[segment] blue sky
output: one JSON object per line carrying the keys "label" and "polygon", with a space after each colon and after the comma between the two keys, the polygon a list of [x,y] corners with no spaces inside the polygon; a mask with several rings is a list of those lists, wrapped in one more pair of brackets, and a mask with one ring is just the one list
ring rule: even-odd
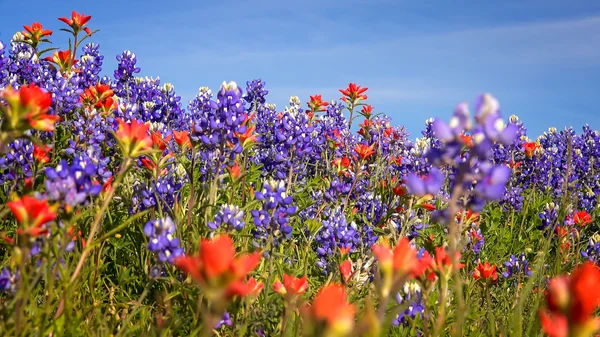
{"label": "blue sky", "polygon": [[92,15],[89,27],[102,30],[91,40],[98,43],[105,57],[104,72],[111,75],[116,65],[115,56],[126,49],[136,52],[143,76],[160,76],[162,82],[171,82],[186,102],[195,96],[200,86],[210,86],[215,92],[223,80],[233,80],[244,86],[247,80],[263,78],[270,92],[268,100],[282,110],[291,95],[299,95],[305,102],[309,95],[322,94],[328,100],[340,98],[337,90],[352,81],[369,88],[369,101],[377,111],[389,114],[394,125],[404,125],[415,136],[429,117],[448,118],[456,104],[462,101],[473,102],[480,92],[492,92],[500,101],[505,117],[516,113],[525,123],[532,137],[552,126],[560,128],[571,125],[578,130],[586,123],[600,129],[600,1],[553,1],[472,1],[450,0],[422,1],[315,1],[137,1],[28,1],[26,5],[13,0],[0,0],[0,38],[5,44],[22,25],[38,21],[55,32],[52,37],[57,47],[66,47],[66,34],[57,30],[64,25],[55,18],[69,15],[72,9]]}

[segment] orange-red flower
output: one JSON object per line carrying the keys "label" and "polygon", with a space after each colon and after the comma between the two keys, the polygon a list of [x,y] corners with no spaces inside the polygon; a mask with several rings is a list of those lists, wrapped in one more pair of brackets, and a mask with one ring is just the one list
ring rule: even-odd
{"label": "orange-red flower", "polygon": [[168,142],[172,139],[173,135],[170,135],[165,138],[163,136],[161,132],[157,131],[152,131],[151,134],[152,143],[154,148],[163,151],[166,149]]}
{"label": "orange-red flower", "polygon": [[569,329],[567,319],[564,315],[560,314],[555,314],[549,313],[545,311],[540,311],[539,315],[542,328],[546,335],[550,337],[567,337]]}
{"label": "orange-red flower", "polygon": [[239,280],[234,282],[227,288],[226,293],[226,297],[230,298],[235,296],[242,297],[252,296],[254,297],[258,296],[263,289],[265,285],[261,282],[257,282],[254,278],[250,277],[247,281]]}
{"label": "orange-red flower", "polygon": [[579,211],[574,213],[573,218],[574,223],[580,227],[584,227],[589,224],[593,222],[591,215],[584,210],[583,211]]}
{"label": "orange-red flower", "polygon": [[482,264],[480,263],[477,267],[473,273],[473,276],[476,280],[481,279],[494,282],[498,280],[497,267],[494,265],[490,265],[489,262],[486,262]]}
{"label": "orange-red flower", "polygon": [[83,26],[91,19],[91,16],[85,16],[82,12],[82,15],[75,11],[72,11],[72,14],[71,19],[69,19],[65,17],[58,18],[59,20],[64,22],[72,28],[75,34],[77,34],[82,28],[88,35],[92,33],[91,32],[89,28]]}
{"label": "orange-red flower", "polygon": [[571,276],[571,280],[570,291],[572,296],[571,313],[571,317],[577,322],[583,322],[587,321],[597,307],[600,306],[600,268],[590,262],[587,262],[574,270]]}
{"label": "orange-red flower", "polygon": [[369,89],[367,88],[362,88],[354,83],[350,83],[346,89],[342,89],[338,90],[345,96],[341,98],[344,102],[349,103],[354,105],[359,103],[361,100],[365,100],[369,97],[363,93]]}
{"label": "orange-red flower", "polygon": [[536,142],[526,142],[524,145],[524,151],[527,157],[532,157],[537,149],[540,148],[540,144],[539,146]]}
{"label": "orange-red flower", "polygon": [[116,103],[113,98],[114,92],[109,85],[99,83],[94,86],[91,86],[84,91],[80,96],[80,101],[86,106],[93,107],[103,112],[108,113],[112,112],[116,107]]}
{"label": "orange-red flower", "polygon": [[24,131],[31,128],[42,131],[53,131],[55,128],[54,123],[60,119],[58,116],[50,115],[47,112],[52,102],[52,95],[34,84],[22,85],[17,92],[10,87],[3,90],[1,96],[7,101],[8,105],[4,110],[6,119],[2,126],[2,130]]}
{"label": "orange-red flower", "polygon": [[176,142],[181,148],[184,148],[191,145],[191,142],[188,131],[179,131],[173,130],[173,135]]}
{"label": "orange-red flower", "polygon": [[119,125],[115,135],[122,149],[124,155],[133,158],[137,157],[152,150],[153,141],[151,136],[148,133],[149,125],[144,123],[139,122],[135,119],[130,122],[132,123],[127,123],[122,119],[118,117],[117,121]]}
{"label": "orange-red flower", "polygon": [[35,22],[30,26],[25,25],[24,27],[25,31],[21,32],[24,36],[25,40],[31,41],[34,48],[41,42],[43,38],[47,36],[52,35],[53,31],[51,30],[43,29],[43,26],[39,22]]}
{"label": "orange-red flower", "polygon": [[347,302],[347,295],[342,285],[332,283],[323,287],[317,294],[313,302],[312,309],[313,317],[321,321],[325,321],[330,330],[335,332],[335,335],[344,335],[349,333],[353,329],[354,322],[355,306]]}
{"label": "orange-red flower", "polygon": [[594,317],[594,312],[600,304],[600,268],[589,261],[582,265],[578,266],[570,276],[560,276],[551,280],[546,295],[546,300],[547,308],[540,311],[540,318],[543,330],[550,336],[567,336],[571,335],[582,336],[589,336],[600,328],[600,319]]}
{"label": "orange-red flower", "polygon": [[350,279],[352,275],[352,263],[349,259],[345,259],[347,260],[343,261],[339,268],[344,284],[347,284]]}
{"label": "orange-red flower", "polygon": [[374,145],[369,146],[364,144],[359,144],[354,147],[354,151],[360,158],[364,160],[368,160],[375,152],[374,149]]}
{"label": "orange-red flower", "polygon": [[252,125],[247,127],[246,131],[243,133],[234,133],[235,136],[239,139],[242,144],[243,147],[251,144],[256,142],[257,138],[255,132],[256,126]]}
{"label": "orange-red flower", "polygon": [[412,272],[413,268],[415,268],[417,264],[417,253],[414,247],[411,246],[409,241],[406,237],[402,237],[393,251],[385,242],[382,244],[375,244],[372,248],[374,254],[378,260],[381,267],[385,269],[390,267],[394,270],[402,274],[406,274]]}
{"label": "orange-red flower", "polygon": [[311,110],[306,112],[308,113],[311,118],[314,116],[314,113],[319,112],[326,111],[325,107],[329,105],[329,103],[325,101],[322,100],[322,95],[313,95],[315,96],[310,96],[310,100],[307,104],[310,109]]}
{"label": "orange-red flower", "polygon": [[370,105],[366,105],[364,106],[363,106],[360,112],[363,115],[368,118],[369,118],[373,111],[373,107]]}
{"label": "orange-red flower", "polygon": [[242,254],[236,257],[236,254],[232,239],[229,235],[221,235],[211,240],[201,240],[198,256],[185,256],[177,258],[174,262],[177,267],[189,275],[207,291],[207,295],[219,298],[223,295],[239,295],[244,293],[243,281],[247,274],[257,266],[261,258],[261,254],[257,252],[250,254]]}
{"label": "orange-red flower", "polygon": [[283,296],[287,296],[291,298],[301,295],[308,289],[308,284],[306,275],[300,278],[296,278],[292,275],[284,274],[283,277],[283,284],[278,280],[274,281],[273,287],[276,292]]}
{"label": "orange-red flower", "polygon": [[47,200],[42,200],[28,196],[23,196],[22,198],[7,203],[7,205],[14,215],[20,226],[25,227],[25,231],[37,236],[41,233],[42,226],[51,221],[55,220],[56,216],[56,207],[49,206]]}
{"label": "orange-red flower", "polygon": [[39,146],[36,144],[34,144],[33,156],[36,161],[40,163],[47,163],[51,160],[50,159],[48,155],[51,149],[52,148],[46,145]]}
{"label": "orange-red flower", "polygon": [[468,225],[472,223],[477,223],[479,219],[480,215],[480,214],[471,210],[467,210],[463,217],[463,210],[459,210],[456,217],[456,221],[459,222],[462,220],[464,224]]}
{"label": "orange-red flower", "polygon": [[350,168],[351,162],[349,158],[345,156],[341,158],[335,158],[332,163],[335,166],[337,173],[345,176],[349,176],[350,174]]}
{"label": "orange-red flower", "polygon": [[[453,263],[452,259],[448,254],[444,247],[435,247],[435,255],[433,261],[432,267],[433,271],[438,273],[442,275],[448,276],[453,269]],[[462,269],[465,265],[459,262],[461,256],[461,252],[456,252],[455,255],[456,264],[454,265],[456,269]],[[435,276],[433,275],[429,275],[429,279]]]}
{"label": "orange-red flower", "polygon": [[70,50],[65,50],[61,51],[55,51],[52,56],[49,56],[44,59],[57,65],[61,72],[66,73],[70,71],[70,67],[76,64],[79,61],[73,58]]}

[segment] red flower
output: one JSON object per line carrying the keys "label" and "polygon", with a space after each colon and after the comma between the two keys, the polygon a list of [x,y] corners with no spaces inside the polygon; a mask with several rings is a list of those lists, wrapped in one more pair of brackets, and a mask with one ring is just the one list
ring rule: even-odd
{"label": "red flower", "polygon": [[306,275],[300,278],[296,278],[292,275],[284,274],[283,277],[283,284],[278,280],[274,281],[273,287],[276,292],[283,296],[288,296],[293,297],[304,294],[308,288],[308,284]]}
{"label": "red flower", "polygon": [[323,287],[317,294],[313,302],[312,308],[312,312],[315,318],[326,322],[330,329],[334,330],[340,335],[344,335],[351,331],[354,324],[354,319],[355,307],[347,301],[347,295],[343,287],[338,284],[330,284]]}
{"label": "red flower", "polygon": [[482,278],[487,281],[488,280],[490,280],[494,282],[497,281],[498,277],[495,265],[490,265],[489,262],[486,262],[482,264],[480,263],[477,267],[473,273],[473,277],[477,280]]}
{"label": "red flower", "polygon": [[257,138],[255,134],[256,125],[252,125],[248,127],[247,128],[245,133],[234,133],[235,136],[239,139],[243,146],[256,142]]}
{"label": "red flower", "polygon": [[34,48],[38,45],[42,38],[47,36],[52,35],[53,31],[51,30],[45,30],[42,25],[38,22],[34,22],[31,26],[23,26],[25,30],[22,33],[26,40],[30,40]]}
{"label": "red flower", "polygon": [[177,144],[181,147],[184,148],[191,145],[191,143],[188,131],[179,131],[173,130],[173,135]]}
{"label": "red flower", "polygon": [[231,167],[227,166],[227,170],[231,176],[234,180],[239,178],[241,175],[241,169],[237,162]]}
{"label": "red flower", "polygon": [[339,268],[344,284],[345,284],[349,281],[352,274],[352,262],[348,259],[347,258],[339,267]]}
{"label": "red flower", "polygon": [[245,297],[250,295],[254,297],[258,296],[264,287],[264,284],[261,282],[257,282],[254,278],[250,277],[246,282],[239,280],[232,283],[227,289],[226,293],[226,297],[230,298],[236,296],[241,297]]}
{"label": "red flower", "polygon": [[527,157],[531,157],[533,156],[536,149],[540,148],[540,144],[539,146],[536,142],[526,142],[524,145],[524,150]]}
{"label": "red flower", "polygon": [[72,59],[72,55],[70,50],[65,50],[61,51],[55,51],[52,56],[49,56],[44,59],[57,65],[61,71],[61,72],[65,73],[70,71],[70,66],[77,64],[78,60]]}
{"label": "red flower", "polygon": [[[425,251],[422,256],[422,257],[418,259],[417,263],[413,269],[412,272],[412,277],[416,278],[420,278],[426,276],[430,276],[428,275],[427,275],[427,271],[434,267],[434,263],[433,259],[429,253],[429,252]],[[429,277],[433,279],[435,278],[435,274],[431,273],[431,277]]]}
{"label": "red flower", "polygon": [[349,176],[350,174],[350,169],[351,162],[349,158],[344,156],[345,157],[334,159],[332,163],[335,167],[337,171],[338,174],[342,174],[345,176]]}
{"label": "red flower", "polygon": [[585,211],[579,211],[574,213],[573,218],[574,223],[580,227],[584,227],[589,224],[593,222],[591,215],[589,214],[584,210]]}
{"label": "red flower", "polygon": [[116,107],[116,103],[113,98],[114,92],[109,85],[105,84],[98,83],[97,85],[91,86],[84,91],[80,96],[80,100],[84,105],[98,109],[106,113],[112,112]]}
{"label": "red flower", "polygon": [[464,146],[470,147],[474,147],[473,146],[472,136],[469,136],[465,134],[461,134],[460,137],[460,139]]}
{"label": "red flower", "polygon": [[162,133],[158,131],[152,131],[151,134],[152,144],[154,148],[163,151],[166,149],[168,142],[172,139],[172,135],[167,136],[166,138],[163,138]]}
{"label": "red flower", "polygon": [[150,151],[152,148],[153,142],[152,138],[148,133],[149,125],[138,121],[134,119],[129,124],[119,117],[117,121],[119,125],[118,129],[115,134],[116,137],[123,151],[124,155],[133,158]]}
{"label": "red flower", "polygon": [[313,95],[315,96],[310,96],[310,100],[307,104],[310,109],[310,114],[311,112],[314,117],[314,113],[319,112],[326,111],[325,107],[329,105],[329,103],[322,100],[322,95]]}
{"label": "red flower", "polygon": [[479,218],[480,214],[471,210],[467,210],[465,214],[464,215],[464,220],[463,217],[463,212],[461,209],[457,214],[456,219],[457,223],[461,221],[461,218],[465,224],[477,223]]}
{"label": "red flower", "polygon": [[[433,262],[433,270],[446,275],[454,269],[452,267],[453,263],[452,259],[448,254],[444,247],[435,247],[435,256]],[[455,268],[460,269],[464,267],[465,265],[459,262],[461,256],[461,252],[456,252],[455,258],[456,262]]]}
{"label": "red flower", "polygon": [[354,152],[359,155],[360,158],[364,160],[368,160],[371,155],[375,153],[374,149],[374,145],[369,146],[364,144],[359,144],[361,145],[356,145],[354,148]]}
{"label": "red flower", "polygon": [[432,211],[436,210],[436,206],[432,204],[428,203],[424,203],[417,206],[424,208],[422,209],[424,209],[428,211]]}
{"label": "red flower", "polygon": [[368,118],[372,113],[373,109],[374,108],[370,105],[367,105],[363,106],[360,112],[361,112],[361,114]]}
{"label": "red flower", "polygon": [[65,17],[58,18],[59,20],[64,22],[72,28],[75,33],[77,33],[82,29],[88,34],[92,34],[88,27],[84,27],[87,22],[91,19],[91,16],[85,16],[82,12],[82,14],[77,13],[76,11],[72,11],[72,14],[71,19],[69,19]]}
{"label": "red flower", "polygon": [[42,145],[41,147],[36,144],[34,144],[33,156],[35,160],[41,163],[47,163],[51,160],[48,156],[48,152],[49,153],[51,149],[52,148],[46,145]]}
{"label": "red flower", "polygon": [[6,203],[14,215],[20,225],[28,230],[32,228],[40,228],[45,224],[56,219],[56,214],[55,207],[49,206],[47,200],[40,200],[36,198],[28,196],[23,196],[22,198]]}
{"label": "red flower", "polygon": [[575,269],[571,276],[570,292],[572,297],[571,312],[571,317],[577,322],[582,323],[588,320],[595,310],[600,304],[600,268],[590,262],[587,262]]}
{"label": "red flower", "polygon": [[594,317],[594,312],[600,304],[600,268],[589,261],[582,265],[578,266],[570,276],[561,276],[551,279],[546,296],[547,309],[541,309],[540,314],[540,318],[543,330],[550,336],[563,336],[574,335],[588,336],[600,328],[600,320]]}
{"label": "red flower", "polygon": [[550,337],[568,337],[568,324],[567,319],[564,315],[560,314],[551,314],[544,311],[540,311],[540,321],[542,326],[542,330]]}
{"label": "red flower", "polygon": [[105,193],[109,192],[112,188],[113,175],[110,177],[109,177],[103,185],[102,190],[103,193]]}
{"label": "red flower", "polygon": [[241,284],[240,284],[249,272],[253,270],[259,263],[262,255],[258,252],[250,254],[243,254],[236,257],[232,239],[227,235],[221,235],[211,240],[201,240],[198,256],[185,256],[177,258],[174,263],[177,267],[189,275],[204,288],[212,290],[217,290],[216,297],[220,296],[222,291],[226,294],[243,294]]}
{"label": "red flower", "polygon": [[411,246],[409,241],[406,237],[402,237],[393,251],[390,248],[387,243],[379,244],[375,244],[372,248],[373,252],[380,264],[381,268],[385,270],[391,268],[402,275],[412,272],[417,265],[417,253],[414,247]]}
{"label": "red flower", "polygon": [[[5,89],[1,95],[7,102],[8,106],[5,112],[7,127],[15,130],[24,131],[30,128],[42,131],[53,131],[55,128],[54,123],[61,119],[57,116],[46,114],[52,102],[52,95],[34,84],[22,85],[19,90],[15,91],[10,87]],[[3,122],[3,128],[5,127]]]}
{"label": "red flower", "polygon": [[392,188],[393,193],[398,196],[405,196],[406,194],[406,188],[400,183],[399,183],[395,185],[396,186]]}
{"label": "red flower", "polygon": [[368,90],[368,88],[362,88],[354,83],[349,83],[347,89],[342,89],[338,90],[345,96],[341,98],[344,102],[349,103],[355,105],[361,100],[367,100],[367,95],[362,94]]}

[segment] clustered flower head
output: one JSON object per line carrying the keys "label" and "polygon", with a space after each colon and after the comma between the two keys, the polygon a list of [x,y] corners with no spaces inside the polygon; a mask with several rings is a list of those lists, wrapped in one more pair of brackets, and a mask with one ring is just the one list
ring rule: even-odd
{"label": "clustered flower head", "polygon": [[560,276],[553,279],[549,282],[546,297],[546,304],[547,308],[540,311],[540,317],[543,331],[550,336],[555,337],[580,336],[590,336],[595,332],[600,329],[600,319],[593,316],[596,309],[600,304],[600,268],[588,262],[586,262],[575,269],[571,275],[567,276]]}
{"label": "clustered flower head", "polygon": [[183,256],[183,249],[181,248],[179,239],[174,237],[176,228],[174,222],[170,217],[165,217],[167,218],[148,221],[144,227],[144,233],[148,240],[148,249],[157,254],[160,262],[174,263],[175,259]]}
{"label": "clustered flower head", "polygon": [[257,252],[249,254],[241,254],[236,256],[232,238],[228,235],[220,235],[211,240],[203,239],[200,243],[198,254],[195,256],[181,256],[175,259],[174,263],[176,267],[180,269],[193,278],[203,289],[208,297],[214,300],[228,298],[235,296],[244,297],[254,292],[259,285],[253,278],[246,280],[246,276],[260,263],[261,257],[261,253]]}

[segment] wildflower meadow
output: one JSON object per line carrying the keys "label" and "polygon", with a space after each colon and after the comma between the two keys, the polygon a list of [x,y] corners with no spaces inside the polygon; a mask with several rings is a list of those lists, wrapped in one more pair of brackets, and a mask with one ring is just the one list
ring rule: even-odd
{"label": "wildflower meadow", "polygon": [[[75,12],[52,23],[25,23],[22,31],[0,45],[0,336],[520,336],[588,337],[600,334],[600,210],[600,132],[590,129],[554,129],[532,136],[517,115],[502,114],[500,102],[489,92],[463,100],[443,119],[427,119],[420,135],[410,135],[369,103],[367,86],[341,83],[338,97],[291,97],[286,108],[269,104],[268,85],[259,78],[243,83],[225,81],[219,88],[200,87],[197,96],[185,104],[170,83],[138,75],[142,63],[131,50],[116,56],[117,69],[103,69],[104,56],[94,40],[98,34],[91,16]],[[65,51],[51,47],[50,40],[69,44]]]}

